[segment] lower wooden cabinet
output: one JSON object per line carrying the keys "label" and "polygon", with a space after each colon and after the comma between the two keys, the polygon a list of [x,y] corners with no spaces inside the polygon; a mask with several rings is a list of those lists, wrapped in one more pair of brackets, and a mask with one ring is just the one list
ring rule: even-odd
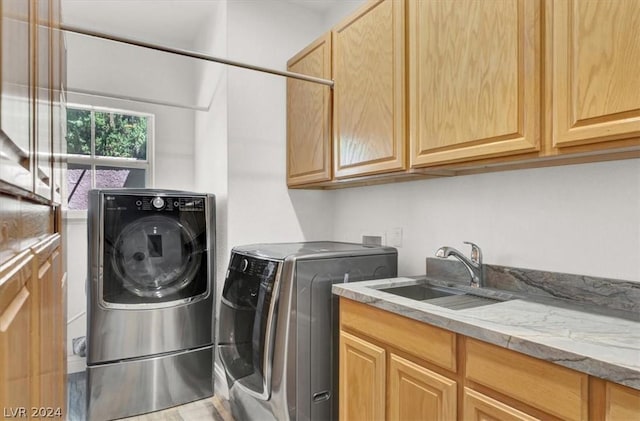
{"label": "lower wooden cabinet", "polygon": [[465,339],[465,379],[487,387],[497,392],[515,399],[523,403],[553,416],[566,420],[580,420],[588,418],[588,375],[491,344],[469,338]]}
{"label": "lower wooden cabinet", "polygon": [[[19,418],[48,416],[63,418],[66,411],[66,333],[65,282],[59,234],[53,234],[29,249],[23,251],[0,266],[0,403],[5,415]],[[42,408],[46,413],[30,414],[32,408]]]}
{"label": "lower wooden cabinet", "polygon": [[457,385],[456,381],[434,372],[422,366],[397,355],[391,354],[389,366],[389,419],[394,420],[452,420],[456,418]]}
{"label": "lower wooden cabinet", "polygon": [[470,421],[500,420],[509,421],[532,421],[541,419],[529,415],[510,406],[504,403],[494,399],[468,388],[464,388],[463,411],[463,419]]}
{"label": "lower wooden cabinet", "polygon": [[410,421],[415,420],[486,420],[588,420],[624,421],[640,419],[640,391],[592,377],[580,372],[494,345],[467,337],[341,297],[340,302],[340,385],[340,421],[366,420]]}
{"label": "lower wooden cabinet", "polygon": [[605,384],[605,400],[604,415],[603,419],[607,421],[614,421],[635,420],[640,419],[640,391],[609,382]]}
{"label": "lower wooden cabinet", "polygon": [[[339,412],[341,421],[366,420],[450,420],[456,418],[457,404],[457,385],[454,372],[448,377],[434,370],[448,372],[455,369],[455,359],[451,359],[455,346],[455,334],[356,302],[340,299],[340,390]],[[407,354],[425,361],[424,365],[404,357]],[[411,340],[411,334],[416,335],[416,341]]]}
{"label": "lower wooden cabinet", "polygon": [[31,384],[33,362],[29,355],[34,346],[35,335],[31,335],[33,323],[32,305],[33,301],[32,256],[27,252],[22,253],[0,266],[0,406],[6,410],[10,410],[29,407],[34,401]]}
{"label": "lower wooden cabinet", "polygon": [[65,279],[62,273],[62,265],[60,247],[60,235],[55,235],[38,244],[32,249],[34,256],[34,274],[36,278],[35,286],[38,299],[38,340],[37,345],[34,349],[37,366],[34,378],[39,399],[39,407],[56,409],[63,407],[66,400],[66,377],[65,369],[66,352],[65,348],[66,338],[64,327],[66,322],[63,305],[64,301],[64,283]]}
{"label": "lower wooden cabinet", "polygon": [[[439,374],[359,337],[343,331],[340,335],[340,420],[450,420],[456,418],[456,404],[457,386],[456,381]],[[385,404],[388,395],[388,409]]]}
{"label": "lower wooden cabinet", "polygon": [[340,337],[340,420],[385,420],[385,350],[358,337],[342,331]]}

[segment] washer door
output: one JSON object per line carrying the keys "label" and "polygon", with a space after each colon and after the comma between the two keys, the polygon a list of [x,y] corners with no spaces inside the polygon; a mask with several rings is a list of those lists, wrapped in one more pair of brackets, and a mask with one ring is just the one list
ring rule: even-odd
{"label": "washer door", "polygon": [[146,210],[137,205],[141,200],[135,196],[117,196],[105,208],[104,233],[101,286],[101,305],[108,308],[147,308],[164,307],[183,304],[204,298],[209,290],[206,229],[203,211],[182,211],[174,207],[160,211]]}
{"label": "washer door", "polygon": [[176,294],[191,283],[198,271],[201,259],[201,251],[195,241],[195,236],[188,227],[173,219],[160,216],[150,216],[135,221],[126,226],[116,241],[115,248],[115,253],[111,255],[111,263],[114,269],[114,273],[118,276],[124,289],[139,297],[154,297],[161,298]]}

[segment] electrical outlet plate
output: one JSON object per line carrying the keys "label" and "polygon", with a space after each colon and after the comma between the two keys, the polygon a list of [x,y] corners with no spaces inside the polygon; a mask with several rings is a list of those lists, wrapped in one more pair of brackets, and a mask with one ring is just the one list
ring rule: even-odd
{"label": "electrical outlet plate", "polygon": [[386,236],[384,232],[367,232],[362,234],[361,238],[362,240],[362,244],[367,245],[378,245],[382,246],[386,245]]}

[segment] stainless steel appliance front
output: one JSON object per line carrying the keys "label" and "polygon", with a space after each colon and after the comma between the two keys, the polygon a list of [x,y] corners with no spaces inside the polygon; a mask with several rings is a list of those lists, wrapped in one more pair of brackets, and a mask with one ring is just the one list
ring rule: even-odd
{"label": "stainless steel appliance front", "polygon": [[[87,374],[87,413],[90,420],[112,419],[156,410],[212,395],[214,287],[215,202],[212,195],[162,190],[94,190],[90,192],[88,237],[89,241],[89,262],[87,292]],[[199,372],[192,380],[176,375],[176,371]],[[127,403],[123,406],[113,405],[114,401]]]}
{"label": "stainless steel appliance front", "polygon": [[212,346],[173,353],[153,357],[127,360],[120,362],[101,364],[87,367],[90,380],[89,397],[91,404],[87,413],[89,420],[99,420],[116,419],[163,409],[172,406],[204,398],[212,395],[211,373],[213,369]]}
{"label": "stainless steel appliance front", "polygon": [[235,419],[258,420],[324,420],[337,419],[337,305],[331,294],[332,283],[395,277],[397,272],[397,251],[392,248],[333,242],[310,242],[306,243],[262,244],[233,248],[223,291],[219,320],[219,352],[230,389],[230,403]]}

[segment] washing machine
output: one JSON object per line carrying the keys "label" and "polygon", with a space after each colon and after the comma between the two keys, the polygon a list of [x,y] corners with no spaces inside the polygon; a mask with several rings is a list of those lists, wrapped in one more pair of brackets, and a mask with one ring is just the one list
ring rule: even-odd
{"label": "washing machine", "polygon": [[220,303],[218,350],[229,388],[230,406],[236,420],[299,420],[338,420],[338,312],[337,299],[331,294],[331,286],[336,283],[385,278],[397,277],[397,252],[396,248],[337,242],[306,242],[300,243],[260,244],[236,247],[232,250]]}
{"label": "washing machine", "polygon": [[214,279],[215,205],[214,195],[178,191],[147,189],[90,190],[88,220],[87,338],[87,416],[90,421],[120,418],[163,409],[213,395],[214,331],[213,326],[215,283]]}

